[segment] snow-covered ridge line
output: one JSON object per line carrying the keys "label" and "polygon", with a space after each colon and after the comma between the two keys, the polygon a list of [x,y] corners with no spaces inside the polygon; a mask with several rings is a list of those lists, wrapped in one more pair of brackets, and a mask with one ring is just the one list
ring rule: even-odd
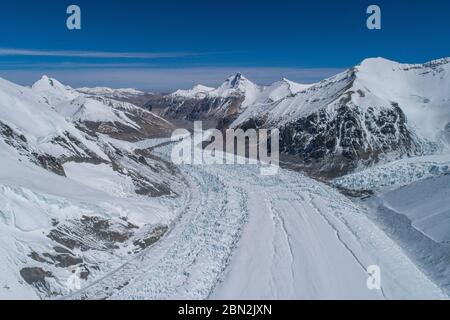
{"label": "snow-covered ridge line", "polygon": [[223,98],[227,98],[232,96],[241,94],[245,97],[245,101],[243,103],[243,107],[259,101],[276,100],[290,94],[294,94],[309,87],[309,85],[299,84],[284,78],[268,86],[261,86],[257,85],[239,73],[238,73],[225,80],[223,84],[216,88],[208,87],[200,84],[195,86],[191,89],[185,90],[178,90],[168,96],[175,97],[180,97],[188,99]]}
{"label": "snow-covered ridge line", "polygon": [[91,88],[87,87],[81,87],[83,88],[78,88],[76,89],[77,91],[85,94],[94,95],[105,95],[120,96],[137,95],[146,94],[142,91],[141,91],[131,88],[120,88],[116,89],[107,87],[95,87]]}

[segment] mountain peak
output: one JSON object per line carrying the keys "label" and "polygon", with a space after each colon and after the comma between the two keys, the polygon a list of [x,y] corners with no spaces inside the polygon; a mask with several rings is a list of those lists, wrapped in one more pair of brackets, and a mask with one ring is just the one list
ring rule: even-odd
{"label": "mountain peak", "polygon": [[236,74],[232,76],[225,80],[225,82],[217,89],[220,93],[221,92],[225,90],[234,90],[247,91],[247,89],[251,88],[255,88],[258,86],[246,78],[240,73],[236,73]]}
{"label": "mountain peak", "polygon": [[57,80],[46,75],[43,75],[39,80],[34,83],[31,87],[33,91],[46,98],[46,100],[52,103],[57,103],[69,99],[74,99],[77,95],[72,88],[63,84]]}
{"label": "mountain peak", "polygon": [[236,74],[228,78],[223,85],[225,85],[230,88],[234,88],[233,89],[237,88],[244,82],[251,82],[240,73],[236,73]]}
{"label": "mountain peak", "polygon": [[41,78],[32,85],[32,88],[36,89],[53,88],[67,88],[62,83],[57,80],[46,75],[43,75]]}
{"label": "mountain peak", "polygon": [[233,87],[240,82],[240,81],[246,79],[244,78],[243,77],[241,73],[237,73],[233,78],[232,76],[232,79],[230,83]]}

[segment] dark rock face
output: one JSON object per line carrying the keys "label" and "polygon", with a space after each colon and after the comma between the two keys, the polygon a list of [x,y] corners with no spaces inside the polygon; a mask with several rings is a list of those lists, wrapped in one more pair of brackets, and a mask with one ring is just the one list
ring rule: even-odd
{"label": "dark rock face", "polygon": [[[421,146],[408,128],[405,115],[398,105],[394,103],[391,109],[385,109],[375,113],[374,108],[370,108],[366,111],[362,111],[359,107],[347,103],[348,99],[341,97],[341,103],[337,110],[331,115],[324,109],[318,111],[288,124],[280,127],[280,152],[286,155],[290,162],[295,161],[298,167],[315,176],[331,178],[349,173],[360,165],[371,165],[380,161],[382,157],[389,153],[400,156],[410,156],[422,154]],[[251,119],[239,127],[244,129],[265,127],[266,123],[261,119]]]}
{"label": "dark rock face", "polygon": [[[131,178],[134,185],[136,194],[154,197],[169,196],[174,196],[177,194],[172,191],[168,180],[175,177],[179,174],[178,170],[170,163],[152,155],[150,151],[138,149],[131,153],[127,151],[118,149],[109,145],[104,145],[104,150],[111,162],[112,169],[120,174],[125,175]],[[158,175],[165,178],[166,181],[156,181],[149,178],[156,175]]]}
{"label": "dark rock face", "polygon": [[158,241],[165,235],[168,230],[168,226],[158,226],[154,228],[153,229],[149,234],[142,238],[137,239],[132,243],[136,246],[140,248],[136,251],[138,252],[145,249],[149,247]]}
{"label": "dark rock face", "polygon": [[69,151],[69,155],[62,155],[58,160],[62,163],[70,162],[72,161],[80,163],[86,163],[97,164],[106,163],[106,161],[93,152],[88,148],[80,141],[75,137],[68,132],[64,132],[64,134],[53,138],[52,143],[60,146]]}
{"label": "dark rock face", "polygon": [[[110,164],[113,170],[123,175],[129,176],[132,180],[136,188],[135,190],[136,194],[154,197],[169,196],[174,196],[175,194],[170,187],[168,181],[155,181],[150,178],[159,175],[164,176],[168,179],[171,176],[176,176],[178,173],[177,169],[169,163],[153,155],[145,150],[137,150],[131,152],[117,148],[94,137],[89,138],[97,143],[102,150],[107,155],[107,159],[101,158],[87,147],[75,137],[68,132],[64,132],[63,134],[52,139],[51,143],[58,145],[69,151],[67,155],[62,155],[57,159],[49,155],[31,152],[30,157],[33,162],[48,170],[60,175],[66,176],[62,164],[69,162],[97,164]],[[23,142],[19,136],[13,135],[14,139],[8,138],[9,144],[20,150],[29,152],[27,143]],[[8,127],[7,132],[14,132]]]}
{"label": "dark rock face", "polygon": [[147,93],[140,93],[142,94],[132,95],[124,95],[120,96],[114,95],[110,96],[106,96],[106,98],[108,98],[119,101],[130,103],[137,106],[142,107],[149,101],[154,99],[158,99],[160,96],[155,94]]}
{"label": "dark rock face", "polygon": [[42,153],[38,151],[33,149],[28,143],[27,138],[23,135],[18,133],[10,127],[4,123],[0,122],[0,138],[3,138],[4,142],[13,148],[17,150],[20,155],[26,157],[33,163],[43,168],[56,174],[61,176],[65,176],[64,169],[59,161],[54,157],[48,154]]}
{"label": "dark rock face", "polygon": [[182,119],[192,121],[208,119],[214,118],[218,119],[222,119],[229,116],[236,115],[244,99],[243,95],[237,95],[226,98],[216,97],[208,97],[201,99],[197,99],[178,97],[165,96],[157,101],[151,101],[146,104],[146,108],[159,112],[159,114],[170,119]]}
{"label": "dark rock face", "polygon": [[37,267],[33,267],[29,268],[28,267],[20,270],[20,274],[27,284],[34,286],[38,291],[42,292],[46,292],[50,289],[49,288],[46,282],[46,278],[50,278],[53,277],[52,273],[48,271],[46,271],[41,268]]}

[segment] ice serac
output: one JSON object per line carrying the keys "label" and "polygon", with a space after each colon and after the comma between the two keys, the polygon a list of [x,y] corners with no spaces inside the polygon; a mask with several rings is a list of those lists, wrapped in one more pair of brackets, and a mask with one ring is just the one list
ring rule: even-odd
{"label": "ice serac", "polygon": [[450,83],[450,59],[443,59],[416,65],[402,64],[380,58],[365,60],[359,65],[335,76],[322,81],[296,93],[274,102],[255,104],[246,110],[233,122],[232,127],[249,128],[280,128],[281,148],[283,153],[300,167],[316,175],[330,177],[339,176],[362,167],[383,161],[438,151],[444,147],[446,134],[444,130],[450,121],[450,94],[448,90]]}

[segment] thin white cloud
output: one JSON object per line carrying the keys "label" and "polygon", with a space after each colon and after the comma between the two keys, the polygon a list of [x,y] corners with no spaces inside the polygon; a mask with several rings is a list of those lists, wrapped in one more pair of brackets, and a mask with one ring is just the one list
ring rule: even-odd
{"label": "thin white cloud", "polygon": [[0,56],[20,56],[51,57],[60,57],[83,58],[98,58],[109,59],[116,58],[139,59],[147,59],[172,58],[204,55],[208,53],[179,52],[118,52],[96,51],[77,51],[55,50],[35,50],[11,48],[0,48]]}

